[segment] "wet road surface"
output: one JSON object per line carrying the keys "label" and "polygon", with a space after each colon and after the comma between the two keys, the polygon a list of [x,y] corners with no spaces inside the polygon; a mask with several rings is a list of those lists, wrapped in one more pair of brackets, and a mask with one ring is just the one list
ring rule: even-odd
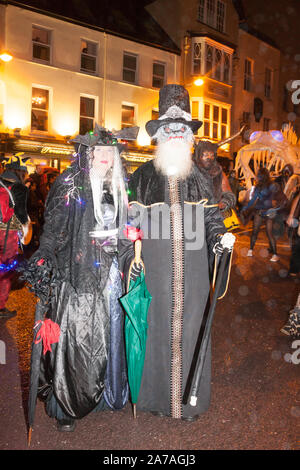
{"label": "wet road surface", "polygon": [[[30,450],[139,450],[300,450],[300,340],[297,347],[292,339],[280,333],[280,328],[284,325],[289,311],[295,304],[300,288],[299,278],[288,277],[290,251],[287,239],[283,237],[278,242],[278,253],[281,259],[276,263],[271,262],[264,233],[260,234],[252,258],[246,257],[249,244],[249,232],[242,231],[237,237],[229,286],[227,294],[217,305],[212,334],[212,393],[210,409],[195,422],[189,423],[169,418],[160,418],[147,413],[138,413],[137,420],[133,419],[130,403],[122,411],[93,413],[78,422],[74,433],[59,433],[56,429],[55,420],[47,417],[42,403],[38,401]],[[7,307],[17,310],[17,316],[8,320],[0,319],[1,362],[0,367],[0,450],[27,450],[27,409],[30,353],[36,298],[20,283],[16,283],[10,295]]]}

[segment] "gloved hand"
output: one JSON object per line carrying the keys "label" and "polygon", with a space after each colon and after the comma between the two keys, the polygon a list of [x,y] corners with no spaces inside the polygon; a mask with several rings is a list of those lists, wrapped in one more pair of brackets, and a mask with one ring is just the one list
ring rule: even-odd
{"label": "gloved hand", "polygon": [[218,255],[222,255],[223,252],[226,247],[231,253],[235,242],[236,237],[231,233],[230,232],[226,232],[219,240],[214,246],[213,249],[214,254]]}
{"label": "gloved hand", "polygon": [[135,262],[132,266],[130,273],[130,281],[131,279],[134,283],[138,277],[141,273],[143,269],[142,263],[136,264]]}

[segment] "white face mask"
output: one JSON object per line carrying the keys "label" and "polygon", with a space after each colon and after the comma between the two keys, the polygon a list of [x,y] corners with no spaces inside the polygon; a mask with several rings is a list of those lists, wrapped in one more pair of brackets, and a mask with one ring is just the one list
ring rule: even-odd
{"label": "white face mask", "polygon": [[109,169],[113,166],[114,157],[115,153],[115,148],[111,146],[95,146],[93,152],[93,156],[92,165],[93,173],[98,175],[98,176],[103,178],[107,173]]}

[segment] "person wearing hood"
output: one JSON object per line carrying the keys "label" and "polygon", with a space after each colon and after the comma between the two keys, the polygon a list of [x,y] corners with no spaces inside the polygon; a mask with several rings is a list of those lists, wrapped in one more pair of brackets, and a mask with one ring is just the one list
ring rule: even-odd
{"label": "person wearing hood", "polygon": [[[17,263],[16,258],[18,252],[19,240],[24,244],[29,243],[31,236],[31,225],[27,210],[28,189],[24,183],[27,170],[25,163],[28,158],[21,158],[18,154],[9,159],[5,159],[6,162],[4,171],[0,177],[1,204],[3,204],[1,211],[0,224],[0,318],[9,318],[17,313],[15,310],[11,311],[6,306],[11,286],[12,276]],[[5,210],[8,215],[4,216]]]}
{"label": "person wearing hood", "polygon": [[[130,140],[130,132],[136,138],[137,128],[113,133],[96,124],[94,130],[73,139],[76,152],[72,164],[55,179],[47,198],[44,216],[45,220],[38,249],[30,259],[23,275],[40,301],[36,310],[36,332],[41,335],[48,325],[57,332],[50,350],[37,359],[35,341],[32,353],[31,382],[36,374],[39,382],[37,396],[45,401],[48,416],[57,420],[57,430],[64,432],[73,432],[77,421],[94,411],[123,409],[128,399],[128,388],[123,336],[123,311],[118,300],[122,293],[121,279],[118,265],[117,242],[122,221],[127,215],[127,195],[120,154],[124,147],[117,138]],[[42,344],[48,343],[46,332]]]}
{"label": "person wearing hood", "polygon": [[230,214],[230,209],[234,209],[236,204],[236,198],[232,191],[227,177],[217,159],[217,150],[219,145],[208,141],[205,140],[197,142],[199,143],[195,146],[194,157],[196,164],[199,170],[203,175],[205,177],[211,181],[215,198],[219,205],[219,208],[224,218],[228,217],[228,211]]}

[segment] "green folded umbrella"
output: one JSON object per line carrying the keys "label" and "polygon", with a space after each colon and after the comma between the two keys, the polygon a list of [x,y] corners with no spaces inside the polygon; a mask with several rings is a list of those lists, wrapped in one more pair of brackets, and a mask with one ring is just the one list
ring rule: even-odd
{"label": "green folded umbrella", "polygon": [[147,331],[148,326],[147,321],[148,310],[152,297],[149,292],[146,285],[144,272],[142,271],[135,281],[130,281],[128,293],[119,299],[126,313],[125,318],[125,340],[129,387],[131,394],[131,400],[133,405],[134,417],[136,417],[136,405],[138,398],[143,371],[146,347]]}

